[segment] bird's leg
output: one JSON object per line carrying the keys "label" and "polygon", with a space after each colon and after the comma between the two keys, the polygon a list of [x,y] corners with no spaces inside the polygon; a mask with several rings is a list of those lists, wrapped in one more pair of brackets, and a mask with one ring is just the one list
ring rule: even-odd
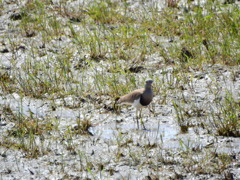
{"label": "bird's leg", "polygon": [[136,116],[137,126],[138,130],[139,128],[138,115],[138,109],[136,107]]}
{"label": "bird's leg", "polygon": [[146,129],[144,123],[142,119],[142,107],[140,110],[140,115],[139,113],[140,119],[140,121],[144,130]]}

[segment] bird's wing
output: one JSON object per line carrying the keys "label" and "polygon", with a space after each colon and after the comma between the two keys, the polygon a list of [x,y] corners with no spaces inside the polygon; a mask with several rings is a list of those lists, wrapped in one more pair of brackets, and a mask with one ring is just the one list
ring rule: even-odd
{"label": "bird's wing", "polygon": [[144,91],[144,88],[141,89],[138,89],[131,92],[125,95],[120,97],[118,101],[121,103],[133,103],[137,98],[138,100]]}

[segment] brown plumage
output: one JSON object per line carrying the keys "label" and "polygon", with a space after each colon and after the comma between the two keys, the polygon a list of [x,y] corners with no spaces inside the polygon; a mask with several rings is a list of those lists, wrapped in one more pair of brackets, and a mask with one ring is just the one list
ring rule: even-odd
{"label": "brown plumage", "polygon": [[[127,94],[116,99],[117,104],[118,103],[127,104],[133,105],[136,109],[136,113],[137,125],[139,129],[139,127],[138,118],[140,117],[141,118],[141,116],[142,107],[144,107],[148,106],[151,102],[153,98],[152,83],[154,82],[151,80],[147,80],[145,86],[145,88],[138,89],[131,92]],[[144,130],[145,128],[144,124],[142,120],[143,119],[141,119],[141,123],[142,123]],[[139,116],[138,114],[139,111]]]}

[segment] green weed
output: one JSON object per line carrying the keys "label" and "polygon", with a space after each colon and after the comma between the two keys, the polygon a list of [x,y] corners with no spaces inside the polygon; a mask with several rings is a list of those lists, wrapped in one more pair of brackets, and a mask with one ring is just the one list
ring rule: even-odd
{"label": "green weed", "polygon": [[240,119],[239,115],[240,111],[240,103],[234,99],[232,94],[231,93],[227,93],[222,102],[217,102],[217,113],[216,111],[212,109],[212,114],[211,123],[218,135],[224,136],[228,136],[239,137],[240,135],[240,130],[239,132],[240,126]]}

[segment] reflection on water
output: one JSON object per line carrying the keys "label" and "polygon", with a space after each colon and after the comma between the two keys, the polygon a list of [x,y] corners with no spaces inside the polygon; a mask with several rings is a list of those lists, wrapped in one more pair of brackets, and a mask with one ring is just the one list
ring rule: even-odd
{"label": "reflection on water", "polygon": [[173,147],[180,146],[176,142],[176,138],[179,133],[179,130],[177,126],[163,123],[158,124],[154,124],[154,127],[149,124],[145,124],[147,128],[147,130],[137,129],[136,124],[132,123],[128,124],[117,124],[113,122],[108,124],[103,124],[93,127],[90,128],[90,132],[94,135],[99,136],[102,138],[111,139],[115,139],[116,137],[119,133],[124,134],[129,134],[130,137],[132,133],[132,138],[135,139],[142,139],[147,140],[152,143],[156,142],[156,141],[160,142],[161,141],[164,146],[169,147]]}
{"label": "reflection on water", "polygon": [[217,139],[212,136],[197,134],[194,132],[194,128],[189,128],[187,133],[181,133],[179,128],[176,124],[166,123],[158,123],[160,124],[155,123],[151,125],[150,123],[144,125],[148,128],[147,130],[137,129],[136,123],[133,122],[128,124],[124,123],[120,123],[110,122],[112,123],[101,124],[97,126],[90,128],[90,132],[95,136],[98,136],[102,138],[109,139],[119,139],[119,136],[126,136],[131,137],[134,142],[145,143],[149,143],[151,144],[156,143],[161,144],[162,147],[167,148],[171,148],[178,149],[176,148],[186,149],[190,148],[191,149],[201,149],[208,146],[212,144],[214,146],[215,143],[220,143],[221,145],[217,147],[217,151],[225,152],[229,153],[230,152],[240,152],[240,142],[238,138],[232,138],[231,143],[226,144],[226,142],[221,143]]}

